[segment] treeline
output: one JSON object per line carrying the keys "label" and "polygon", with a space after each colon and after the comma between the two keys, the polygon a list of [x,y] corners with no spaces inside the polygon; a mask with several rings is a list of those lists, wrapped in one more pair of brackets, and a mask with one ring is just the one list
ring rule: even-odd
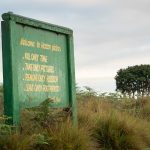
{"label": "treeline", "polygon": [[116,78],[115,76],[116,84],[116,90],[121,92],[124,96],[133,97],[131,98],[139,97],[150,96],[150,65],[137,65],[135,66],[131,66],[125,69],[120,69],[117,73]]}
{"label": "treeline", "polygon": [[84,100],[91,98],[94,98],[92,97],[99,99],[115,100],[119,100],[123,98],[122,92],[121,94],[119,91],[113,92],[100,92],[96,91],[92,88],[88,86],[79,87],[76,83],[76,93],[77,99]]}

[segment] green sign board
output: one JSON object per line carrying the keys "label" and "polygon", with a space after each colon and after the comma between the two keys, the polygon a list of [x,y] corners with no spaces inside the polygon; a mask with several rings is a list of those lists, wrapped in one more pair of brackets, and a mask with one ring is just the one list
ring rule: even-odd
{"label": "green sign board", "polygon": [[76,102],[75,93],[75,83],[74,62],[73,39],[73,30],[63,27],[35,20],[10,13],[6,13],[2,15],[3,20],[2,23],[2,42],[3,64],[4,91],[4,109],[5,115],[12,117],[12,124],[19,124],[20,110],[24,108],[34,107],[37,106],[45,100],[49,98],[54,100],[53,107],[59,108],[70,107],[72,108],[72,111],[74,122],[76,122],[77,118]]}

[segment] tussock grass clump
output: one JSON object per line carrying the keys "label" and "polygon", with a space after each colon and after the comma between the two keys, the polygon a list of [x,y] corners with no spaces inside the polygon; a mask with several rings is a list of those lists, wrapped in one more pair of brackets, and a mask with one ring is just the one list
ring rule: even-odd
{"label": "tussock grass clump", "polygon": [[102,101],[98,99],[90,99],[92,100],[78,101],[78,119],[79,127],[83,127],[83,125],[85,129],[86,127],[88,131],[89,130],[94,127],[96,123],[98,118],[99,118],[99,115],[104,115],[109,112],[113,110],[113,109],[112,105],[108,102],[106,101]]}
{"label": "tussock grass clump", "polygon": [[97,141],[97,142],[99,145],[99,147],[103,147],[104,149],[121,150],[129,150],[127,149],[141,150],[145,148],[150,146],[150,137],[149,133],[150,133],[149,125],[148,123],[132,117],[124,113],[121,113],[121,115],[118,111],[114,111],[116,112],[109,113],[99,117],[99,118],[95,127],[93,131],[94,131],[93,135]]}
{"label": "tussock grass clump", "polygon": [[[34,134],[30,135],[24,135],[17,133],[15,134],[13,134],[9,136],[6,136],[8,137],[4,139],[6,140],[1,141],[0,146],[1,149],[4,150],[29,150],[33,149],[34,150],[34,146],[37,144],[39,139],[38,138],[40,134],[38,135]],[[39,145],[40,148],[42,144],[43,148],[44,147],[44,143],[43,144],[41,141],[41,145]]]}
{"label": "tussock grass clump", "polygon": [[[96,126],[94,130],[94,134],[93,135],[99,144],[99,147],[103,147],[105,149],[120,150],[125,149],[123,150],[132,149],[142,149],[136,144],[140,144],[136,142],[139,141],[137,136],[134,135],[134,130],[127,125],[125,121],[126,120],[121,120],[115,116],[114,115],[111,115],[107,116],[102,116],[100,117]],[[141,147],[141,142],[140,145]]]}
{"label": "tussock grass clump", "polygon": [[68,116],[68,112],[67,112],[63,110],[49,108],[46,100],[41,106],[35,109],[27,110],[23,111],[22,116],[23,116],[22,123],[22,134],[25,134],[30,135],[34,137],[33,141],[30,145],[30,148],[38,150],[38,149],[49,150],[49,149],[54,150],[81,150],[90,149],[91,145],[91,141],[90,137],[84,128],[79,128],[79,130],[76,126],[72,125],[71,121]]}
{"label": "tussock grass clump", "polygon": [[38,133],[30,135],[22,134],[15,134],[6,138],[3,142],[1,146],[1,148],[5,150],[5,149],[16,150],[87,150],[89,149],[90,150],[90,140],[89,136],[87,136],[85,131],[82,129],[78,129],[67,123],[63,123],[63,124],[56,126],[52,128],[46,128],[45,130],[41,131]]}
{"label": "tussock grass clump", "polygon": [[52,127],[52,126],[44,128],[40,127],[37,133],[37,129],[31,129],[31,126],[30,128],[31,132],[25,132],[21,133],[17,131],[16,133],[12,134],[8,134],[2,137],[0,137],[0,149],[5,150],[91,150],[91,141],[90,137],[86,131],[82,128],[79,129],[68,122],[63,122],[65,123],[60,123]]}
{"label": "tussock grass clump", "polygon": [[142,150],[146,148],[150,147],[150,125],[147,121],[130,114],[130,113],[118,110],[113,104],[107,101],[101,100],[90,100],[79,102],[79,126],[84,126],[90,134],[94,139],[93,139],[96,143],[96,145],[97,149],[124,150],[132,149],[137,150]]}
{"label": "tussock grass clump", "polygon": [[[20,130],[16,130],[16,132],[11,132],[13,131],[11,127],[4,124],[0,124],[0,134],[2,133],[1,131],[3,131],[3,136],[0,136],[0,149],[5,150],[59,150],[88,150],[92,149],[91,146],[91,141],[90,137],[84,128],[79,128],[79,130],[76,126],[72,125],[72,123],[68,116],[68,112],[65,111],[61,109],[55,109],[49,108],[48,101],[46,100],[42,105],[36,108],[27,109],[22,112],[22,118],[21,123]],[[1,128],[1,125],[3,125],[3,128]],[[3,122],[4,118],[2,118]]]}
{"label": "tussock grass clump", "polygon": [[90,138],[87,134],[85,130],[83,128],[81,129],[77,129],[77,128],[72,126],[70,123],[68,124],[65,123],[60,126],[60,125],[53,128],[49,128],[47,131],[47,135],[50,137],[49,142],[49,146],[54,150],[61,150],[59,149],[66,150],[90,150],[91,144]]}

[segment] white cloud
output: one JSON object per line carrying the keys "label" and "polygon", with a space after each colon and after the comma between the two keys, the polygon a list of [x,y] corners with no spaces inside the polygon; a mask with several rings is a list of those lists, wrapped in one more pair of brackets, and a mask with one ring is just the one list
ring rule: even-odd
{"label": "white cloud", "polygon": [[111,2],[111,0],[43,0],[45,1],[37,0],[29,0],[32,2],[39,3],[43,2],[41,3],[50,3],[48,4],[53,3],[59,3],[57,4],[62,3],[67,3],[72,5],[81,6],[92,6],[98,4],[107,4]]}
{"label": "white cloud", "polygon": [[86,6],[86,5],[90,6],[98,4],[108,4],[112,1],[110,0],[70,0],[72,1],[68,0],[64,0],[67,2],[71,4],[79,5]]}
{"label": "white cloud", "polygon": [[149,31],[150,23],[149,17],[150,15],[150,10],[149,8],[150,4],[150,0],[126,0],[122,1],[118,0],[113,1],[111,0],[29,0],[24,1],[16,0],[12,1],[6,0],[0,2],[1,7],[0,9],[0,13],[6,12],[11,10],[19,14],[29,17],[34,18],[52,23],[61,25],[69,27],[74,29],[74,35],[76,68],[76,72],[77,82],[83,85],[88,85],[93,87],[97,89],[103,89],[107,90],[114,89],[114,81],[113,79],[118,69],[132,65],[145,63],[148,64],[150,63],[149,59],[150,53],[150,29]]}
{"label": "white cloud", "polygon": [[85,78],[85,80],[81,79],[78,79],[78,82],[77,82],[79,86],[83,87],[84,86],[88,86],[94,89],[95,90],[97,91],[95,92],[114,92],[115,90],[115,81],[113,77],[104,77],[100,78],[102,77],[94,78],[94,77],[92,78]]}
{"label": "white cloud", "polygon": [[6,0],[1,2],[4,6],[4,4],[10,6],[10,4],[12,4],[16,5],[16,7],[19,5],[23,4],[22,8],[23,7],[24,7],[25,4],[28,4],[29,8],[32,4],[32,7],[36,8],[38,4],[39,6],[39,3],[42,7],[43,5],[48,6],[48,4],[51,8],[51,5],[56,4],[58,5],[56,7],[63,4],[77,7],[87,7],[87,6],[89,7],[97,5],[104,5],[109,4],[113,1],[109,0],[30,0],[22,1],[18,0],[12,1]]}

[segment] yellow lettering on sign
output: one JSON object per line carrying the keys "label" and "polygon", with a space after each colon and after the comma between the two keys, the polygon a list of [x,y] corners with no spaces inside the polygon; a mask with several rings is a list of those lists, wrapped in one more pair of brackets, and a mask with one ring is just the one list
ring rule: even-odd
{"label": "yellow lettering on sign", "polygon": [[43,91],[46,92],[57,92],[61,89],[60,88],[59,86],[55,86],[43,85]]}
{"label": "yellow lettering on sign", "polygon": [[51,45],[49,44],[43,43],[45,42],[41,42],[40,46],[41,44],[41,49],[50,50],[51,50]]}
{"label": "yellow lettering on sign", "polygon": [[34,74],[25,74],[25,76],[24,80],[29,81],[40,82],[44,82],[46,77],[44,76],[46,75]]}
{"label": "yellow lettering on sign", "polygon": [[48,60],[48,56],[44,55],[40,55],[40,60],[41,62],[45,62],[45,64]]}
{"label": "yellow lettering on sign", "polygon": [[47,80],[46,78],[47,82],[51,83],[55,83],[58,82],[58,76],[47,76]]}
{"label": "yellow lettering on sign", "polygon": [[42,42],[29,40],[24,38],[21,38],[20,41],[20,45],[23,46],[30,47],[34,47],[45,50],[50,50],[54,52],[58,52],[62,51],[61,47],[59,45],[55,44],[50,44]]}
{"label": "yellow lettering on sign", "polygon": [[22,38],[21,37],[20,44],[20,45],[30,47],[35,47],[35,42],[33,41]]}
{"label": "yellow lettering on sign", "polygon": [[38,62],[39,56],[39,54],[33,53],[26,53],[25,52],[24,57],[25,60],[34,61]]}
{"label": "yellow lettering on sign", "polygon": [[24,91],[31,92],[33,91],[33,84],[25,84],[25,88]]}
{"label": "yellow lettering on sign", "polygon": [[39,48],[40,48],[40,44],[41,46],[40,42],[37,41],[36,43],[36,47]]}
{"label": "yellow lettering on sign", "polygon": [[42,92],[43,90],[42,89],[42,85],[39,85],[35,84],[34,89],[35,92]]}
{"label": "yellow lettering on sign", "polygon": [[31,71],[35,71],[39,72],[40,71],[50,73],[54,73],[54,66],[45,65],[33,64],[25,63],[25,70]]}
{"label": "yellow lettering on sign", "polygon": [[61,51],[61,47],[55,44],[56,45],[52,45],[52,51],[59,52]]}
{"label": "yellow lettering on sign", "polygon": [[56,85],[48,85],[34,84],[25,84],[25,88],[24,91],[29,92],[59,92],[60,90],[60,86]]}

